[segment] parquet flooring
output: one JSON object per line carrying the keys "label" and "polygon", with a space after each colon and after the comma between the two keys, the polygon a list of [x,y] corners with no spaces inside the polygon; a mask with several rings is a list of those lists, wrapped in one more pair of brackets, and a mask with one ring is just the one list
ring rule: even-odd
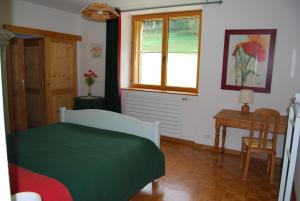
{"label": "parquet flooring", "polygon": [[214,157],[213,152],[206,150],[198,150],[192,147],[173,142],[163,141],[161,144],[161,148],[165,156],[166,162],[166,176],[160,178],[158,182],[148,185],[133,197],[130,201],[272,201],[277,199],[279,184],[279,166],[276,166],[275,171],[274,184],[269,185],[266,170],[266,163],[264,160],[251,158],[247,182],[242,180],[242,171],[239,167],[240,157],[228,154],[220,155],[218,163],[214,163]]}

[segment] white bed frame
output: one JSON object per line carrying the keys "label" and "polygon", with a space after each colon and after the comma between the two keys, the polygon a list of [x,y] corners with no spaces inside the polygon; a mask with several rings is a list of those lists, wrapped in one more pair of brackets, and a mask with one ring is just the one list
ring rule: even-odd
{"label": "white bed frame", "polygon": [[300,94],[296,94],[296,98],[293,102],[289,109],[288,125],[286,137],[285,141],[284,156],[283,160],[281,180],[279,192],[278,201],[290,201],[291,197],[292,188],[293,184],[295,171],[297,156],[298,147],[300,134]]}
{"label": "white bed frame", "polygon": [[127,133],[146,138],[152,141],[159,147],[160,146],[159,122],[152,123],[139,120],[133,118],[129,116],[113,112],[102,110],[93,109],[81,110],[69,110],[64,107],[60,107],[60,121],[63,122],[73,123],[81,125],[103,129]]}

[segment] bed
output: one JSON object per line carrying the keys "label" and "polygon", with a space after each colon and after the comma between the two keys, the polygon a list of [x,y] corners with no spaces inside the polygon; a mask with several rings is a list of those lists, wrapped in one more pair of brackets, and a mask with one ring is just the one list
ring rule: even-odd
{"label": "bed", "polygon": [[146,185],[151,182],[159,178],[165,174],[165,164],[164,157],[159,148],[159,123],[152,123],[140,121],[124,115],[107,111],[95,110],[82,110],[74,111],[61,108],[61,122],[59,123],[33,129],[16,134],[7,136],[8,158],[9,162],[19,167],[54,179],[62,183],[69,191],[74,201],[126,201]]}

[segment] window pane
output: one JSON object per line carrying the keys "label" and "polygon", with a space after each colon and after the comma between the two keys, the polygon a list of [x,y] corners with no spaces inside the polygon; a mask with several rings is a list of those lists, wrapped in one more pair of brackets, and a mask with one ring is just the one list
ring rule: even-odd
{"label": "window pane", "polygon": [[196,88],[197,84],[198,55],[199,33],[199,18],[175,18],[169,20],[169,27],[168,50],[167,78],[167,86],[183,87]]}
{"label": "window pane", "polygon": [[140,82],[141,84],[160,85],[161,83],[161,60],[162,54],[160,53],[141,53],[141,59],[140,70],[141,68],[140,75]]}
{"label": "window pane", "polygon": [[170,86],[183,87],[196,88],[197,78],[197,72],[198,54],[196,53],[169,53],[168,56],[167,80],[167,85]]}
{"label": "window pane", "polygon": [[140,60],[139,64],[140,70],[140,84],[161,85],[161,76],[162,44],[162,40],[163,20],[148,20],[142,22],[142,28],[140,38],[140,49],[141,47],[140,56]]}

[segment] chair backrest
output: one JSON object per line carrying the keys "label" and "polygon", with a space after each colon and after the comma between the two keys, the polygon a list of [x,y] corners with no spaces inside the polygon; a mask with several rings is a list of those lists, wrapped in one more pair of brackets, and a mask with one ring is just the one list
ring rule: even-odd
{"label": "chair backrest", "polygon": [[[249,142],[249,146],[252,147],[252,143],[253,141],[255,131],[259,132],[258,140],[258,144],[257,148],[262,150],[271,149],[268,145],[268,139],[272,139],[272,150],[276,151],[277,137],[280,121],[280,113],[277,111],[273,109],[264,108],[260,108],[255,111],[253,117],[251,126]],[[269,134],[273,135],[271,136],[273,137],[269,138]]]}

